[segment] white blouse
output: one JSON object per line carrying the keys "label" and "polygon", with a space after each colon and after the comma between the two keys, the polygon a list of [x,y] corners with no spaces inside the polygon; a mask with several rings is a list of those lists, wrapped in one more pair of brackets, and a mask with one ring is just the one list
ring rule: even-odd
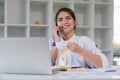
{"label": "white blouse", "polygon": [[[83,36],[82,37],[74,35],[73,34],[72,38],[68,39],[70,40],[64,41],[61,37],[61,41],[60,42],[56,42],[56,47],[60,50],[62,50],[67,47],[67,43],[70,42],[74,42],[78,44],[80,46],[86,50],[92,53],[100,56],[102,61],[103,67],[104,68],[109,66],[109,64],[106,56],[102,53],[101,52],[96,46],[97,45],[93,42],[95,41],[93,41],[87,37]],[[67,66],[70,67],[77,66],[81,66],[87,68],[87,67],[91,68],[95,68],[95,66],[91,63],[83,58],[80,54],[73,52],[69,50],[67,50],[68,59],[68,63]],[[58,63],[58,59],[57,58],[55,64],[57,67]]]}

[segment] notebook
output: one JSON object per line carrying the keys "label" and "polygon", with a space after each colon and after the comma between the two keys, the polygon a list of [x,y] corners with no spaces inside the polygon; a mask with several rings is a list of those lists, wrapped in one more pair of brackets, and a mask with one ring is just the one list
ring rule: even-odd
{"label": "notebook", "polygon": [[18,39],[14,38],[9,38],[5,39],[0,39],[0,73],[4,73],[21,74],[52,74],[51,65],[50,54],[49,47],[49,43],[47,38],[16,38]]}

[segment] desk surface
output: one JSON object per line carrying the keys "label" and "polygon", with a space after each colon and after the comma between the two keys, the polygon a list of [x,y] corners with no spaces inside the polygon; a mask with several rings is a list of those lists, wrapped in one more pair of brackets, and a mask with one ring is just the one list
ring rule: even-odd
{"label": "desk surface", "polygon": [[95,79],[100,80],[112,80],[110,79],[114,80],[119,79],[120,80],[120,72],[66,72],[60,71],[62,72],[56,72],[51,75],[29,75],[15,74],[1,74],[0,76],[0,80],[86,80],[84,79],[90,80],[94,80],[92,79],[97,80]]}
{"label": "desk surface", "polygon": [[84,70],[83,72],[83,69],[79,71],[57,71],[53,72],[53,74],[51,75],[32,75],[16,74],[0,74],[0,80],[86,80],[84,79],[91,80],[117,80],[115,79],[120,80],[120,67],[117,68],[113,68],[101,69],[91,69],[88,71]]}

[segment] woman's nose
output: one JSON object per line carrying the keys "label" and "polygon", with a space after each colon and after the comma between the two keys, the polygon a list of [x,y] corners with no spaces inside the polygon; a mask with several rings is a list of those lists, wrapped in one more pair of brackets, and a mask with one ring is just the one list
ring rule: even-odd
{"label": "woman's nose", "polygon": [[65,19],[63,19],[63,24],[67,23],[67,20]]}

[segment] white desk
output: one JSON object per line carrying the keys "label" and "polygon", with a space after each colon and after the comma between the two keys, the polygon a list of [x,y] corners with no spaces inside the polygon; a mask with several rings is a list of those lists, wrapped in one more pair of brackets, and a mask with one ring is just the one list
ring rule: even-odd
{"label": "white desk", "polygon": [[0,80],[86,80],[84,79],[91,80],[120,80],[120,72],[69,72],[71,73],[67,72],[55,72],[57,73],[53,73],[53,75],[24,75],[20,74],[22,75],[18,74],[20,75],[16,74],[1,74],[0,76]]}

